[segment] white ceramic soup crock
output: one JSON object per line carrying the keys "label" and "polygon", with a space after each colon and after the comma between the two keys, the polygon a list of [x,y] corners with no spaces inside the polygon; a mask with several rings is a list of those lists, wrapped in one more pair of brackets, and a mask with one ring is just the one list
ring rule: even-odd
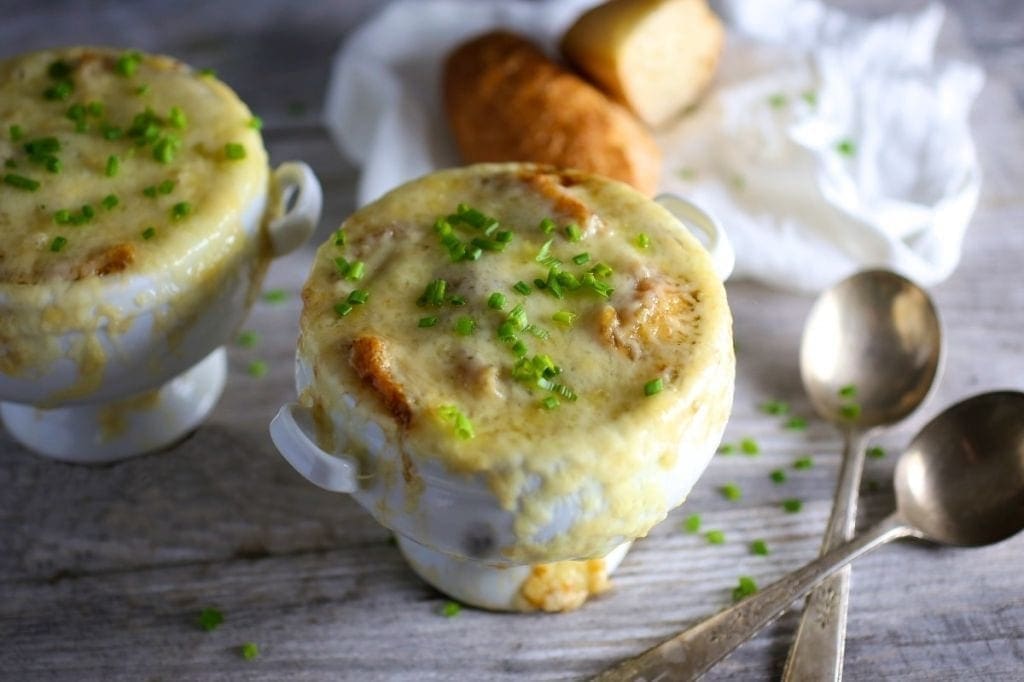
{"label": "white ceramic soup crock", "polygon": [[[227,364],[223,345],[241,325],[258,290],[269,259],[287,254],[309,239],[320,217],[322,192],[313,171],[302,162],[286,162],[272,172],[272,185],[241,211],[245,243],[216,268],[216,279],[204,282],[203,292],[182,290],[169,270],[107,276],[56,292],[46,285],[0,285],[0,304],[9,316],[37,320],[56,294],[65,302],[78,295],[93,314],[95,324],[54,334],[8,340],[12,346],[24,344],[55,345],[60,358],[40,370],[21,375],[0,374],[0,415],[8,432],[33,452],[67,462],[98,463],[115,461],[164,447],[196,428],[216,404],[224,388]],[[103,364],[101,368],[82,368],[82,348]],[[41,329],[39,324],[16,324],[11,327]],[[34,296],[26,296],[25,287],[35,287]],[[11,286],[18,286],[18,297],[10,296]]]}
{"label": "white ceramic soup crock", "polygon": [[[585,595],[566,606],[557,597],[550,606],[523,602],[524,587],[544,571],[558,569],[509,561],[500,548],[515,543],[514,514],[502,508],[482,477],[451,473],[442,463],[428,459],[417,462],[417,472],[424,485],[416,490],[415,504],[410,504],[407,489],[382,472],[401,470],[400,454],[374,421],[344,424],[342,415],[328,414],[335,432],[358,431],[361,453],[350,453],[339,447],[327,452],[319,444],[316,414],[296,401],[283,406],[270,425],[271,437],[284,458],[305,478],[323,489],[349,494],[386,527],[395,532],[399,548],[414,570],[426,581],[461,602],[492,610],[560,610],[577,607]],[[714,407],[697,409],[684,429],[687,453],[672,470],[637,471],[637,477],[659,477],[665,479],[671,508],[682,502],[710,460],[721,439],[725,421],[718,406],[732,404],[732,377],[726,387],[715,386]],[[734,255],[727,237],[712,217],[688,201],[670,195],[656,199],[705,245],[720,278],[725,279],[732,270]],[[555,535],[572,526],[582,512],[576,499],[565,499],[541,533]],[[300,396],[312,384],[317,361],[298,352],[295,383]],[[618,546],[600,560],[605,574],[610,574],[623,558],[634,537],[621,537]],[[355,397],[346,396],[341,399],[354,403]],[[583,565],[586,561],[562,562]]]}
{"label": "white ceramic soup crock", "polygon": [[226,84],[171,57],[105,47],[65,46],[0,59],[0,155],[5,170],[0,195],[0,415],[8,432],[35,453],[70,462],[95,463],[114,461],[166,446],[195,428],[216,404],[226,381],[226,355],[221,345],[234,334],[257,295],[268,263],[308,240],[318,221],[323,197],[317,179],[306,164],[291,161],[271,170],[260,130],[262,123]]}

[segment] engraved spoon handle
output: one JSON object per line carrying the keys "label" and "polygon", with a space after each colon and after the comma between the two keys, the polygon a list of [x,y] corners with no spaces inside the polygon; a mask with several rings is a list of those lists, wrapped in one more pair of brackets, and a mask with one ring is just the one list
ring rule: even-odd
{"label": "engraved spoon handle", "polygon": [[[851,570],[848,565],[823,581],[809,596],[783,672],[783,682],[838,682],[842,677]],[[845,443],[832,510],[822,542],[821,553],[826,553],[853,537],[858,503],[858,494],[864,462],[864,449],[867,433],[848,429],[845,435]]]}
{"label": "engraved spoon handle", "polygon": [[594,679],[600,682],[662,682],[694,680],[775,619],[796,599],[805,594],[825,577],[870,550],[893,539],[921,534],[909,526],[898,513],[893,513],[861,536],[822,556],[759,592],[726,609],[640,655],[625,661],[605,671]]}

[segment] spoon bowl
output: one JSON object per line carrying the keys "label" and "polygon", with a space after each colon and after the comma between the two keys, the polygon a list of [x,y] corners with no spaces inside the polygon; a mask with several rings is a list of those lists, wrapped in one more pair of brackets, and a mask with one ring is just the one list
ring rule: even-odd
{"label": "spoon bowl", "polygon": [[839,425],[869,428],[899,421],[915,409],[928,394],[940,367],[942,333],[937,313],[928,295],[914,283],[895,273],[884,270],[869,270],[851,276],[823,294],[815,303],[806,322],[800,350],[800,366],[803,383],[815,410],[826,419]]}
{"label": "spoon bowl", "polygon": [[931,540],[945,544],[963,546],[980,546],[1006,539],[1024,528],[1024,393],[1007,391],[983,394],[954,405],[926,425],[913,440],[899,460],[894,481],[898,508],[904,519]]}

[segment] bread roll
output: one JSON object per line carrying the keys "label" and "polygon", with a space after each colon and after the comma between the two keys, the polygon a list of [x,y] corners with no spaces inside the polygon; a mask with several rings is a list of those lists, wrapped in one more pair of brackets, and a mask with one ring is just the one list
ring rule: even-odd
{"label": "bread roll", "polygon": [[703,0],[611,0],[584,13],[563,37],[562,50],[568,61],[604,89],[612,98],[628,107],[650,126],[658,126],[680,113],[697,100],[710,83],[715,73],[723,42],[722,24]]}
{"label": "bread roll", "polygon": [[661,154],[648,132],[632,115],[589,84],[549,59],[529,41],[512,33],[497,31],[480,36],[456,48],[448,57],[443,71],[443,99],[460,152],[467,162],[527,161],[577,169],[624,181],[649,196],[656,192],[660,176]]}

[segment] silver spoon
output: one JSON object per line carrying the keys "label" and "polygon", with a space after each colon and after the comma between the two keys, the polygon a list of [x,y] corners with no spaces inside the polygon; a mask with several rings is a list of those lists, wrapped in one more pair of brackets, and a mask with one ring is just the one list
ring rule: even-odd
{"label": "silver spoon", "polygon": [[1024,529],[1024,392],[983,393],[950,407],[924,427],[901,455],[893,478],[898,510],[860,536],[834,549],[754,595],[641,654],[601,673],[595,680],[671,681],[695,679],[781,614],[794,601],[832,573],[872,549],[896,538],[914,537],[948,545],[981,546],[1004,540]]}
{"label": "silver spoon", "polygon": [[[936,310],[927,293],[906,278],[886,270],[864,271],[845,279],[820,296],[805,322],[800,355],[801,375],[806,392],[819,415],[836,425],[843,432],[845,444],[831,513],[820,548],[823,554],[853,537],[866,442],[871,430],[901,421],[924,401],[940,368],[942,332]],[[841,680],[851,573],[848,566],[824,581],[810,594],[783,672],[784,682],[833,681]]]}

